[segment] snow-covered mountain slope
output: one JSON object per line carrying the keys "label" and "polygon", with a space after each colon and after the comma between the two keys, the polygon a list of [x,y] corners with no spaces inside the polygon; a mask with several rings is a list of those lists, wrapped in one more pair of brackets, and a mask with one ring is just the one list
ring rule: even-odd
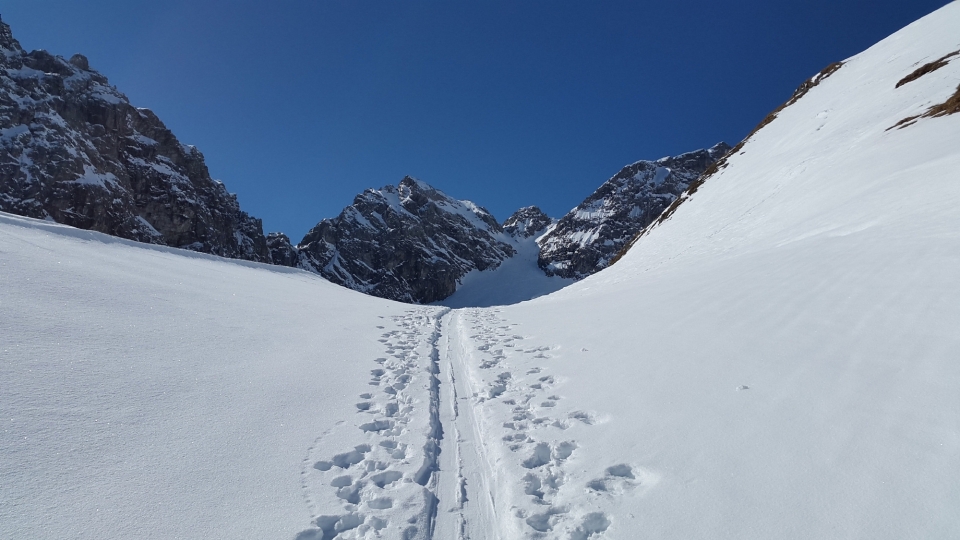
{"label": "snow-covered mountain slope", "polygon": [[211,179],[201,153],[192,146],[182,145],[151,111],[132,107],[126,97],[109,84],[105,76],[89,68],[87,58],[76,54],[69,61],[41,50],[26,53],[14,38],[8,25],[0,21],[0,210],[58,222],[134,240],[255,261],[270,261],[261,222],[240,210],[236,197],[226,191],[223,183]]}
{"label": "snow-covered mountain slope", "polygon": [[300,267],[320,274],[333,282],[375,296],[414,303],[430,303],[447,297],[455,291],[459,280],[470,271],[494,268],[515,253],[511,240],[490,213],[470,201],[457,200],[419,180],[407,176],[398,185],[366,190],[336,218],[323,220],[305,235],[298,246]]}
{"label": "snow-covered mountain slope", "polygon": [[0,504],[0,538],[55,538],[500,539],[870,538],[895,540],[960,537],[960,362],[960,182],[960,115],[922,116],[952,99],[960,82],[960,61],[953,60],[897,87],[899,81],[959,48],[960,4],[954,2],[852,59],[781,111],[613,266],[552,294],[513,306],[459,309],[397,304],[331,285],[306,272],[150,246],[24,218],[0,215]]}
{"label": "snow-covered mountain slope", "polygon": [[667,157],[654,161],[639,161],[625,167],[561,219],[554,228],[537,241],[540,246],[539,265],[546,274],[579,279],[596,272],[608,266],[631,239],[653,221],[712,165],[732,149],[726,143],[720,143],[709,149],[694,151],[674,157]]}
{"label": "snow-covered mountain slope", "polygon": [[455,293],[436,304],[454,308],[473,307],[487,307],[514,304],[552,293],[574,282],[573,279],[547,275],[538,267],[539,246],[537,242],[556,223],[536,206],[523,207],[504,221],[503,230],[509,238],[516,253],[495,268],[483,271],[473,270],[461,278]]}
{"label": "snow-covered mountain slope", "polygon": [[960,535],[960,400],[960,279],[960,115],[925,117],[902,129],[887,128],[948,101],[960,85],[960,61],[956,60],[898,88],[901,78],[960,48],[960,3],[954,2],[849,60],[760,130],[665,221],[644,236],[616,265],[552,295],[512,307],[457,312],[467,345],[461,369],[474,392],[498,394],[475,408],[483,451],[496,466],[494,499],[503,523],[499,538],[535,537],[538,528],[549,538],[584,538],[580,531],[606,529],[603,538],[952,538]]}

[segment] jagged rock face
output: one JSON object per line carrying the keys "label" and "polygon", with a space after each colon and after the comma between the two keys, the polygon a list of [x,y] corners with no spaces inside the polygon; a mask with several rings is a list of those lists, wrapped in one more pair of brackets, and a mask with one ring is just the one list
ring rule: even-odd
{"label": "jagged rock face", "polygon": [[624,168],[560,220],[554,228],[538,240],[541,249],[538,264],[547,274],[580,279],[605,268],[632,237],[653,221],[694,181],[711,165],[725,155],[732,148],[723,142],[713,147],[655,161],[639,161]]}
{"label": "jagged rock face", "polygon": [[528,206],[518,210],[505,221],[502,228],[508,234],[517,238],[527,238],[541,232],[547,227],[553,223],[552,219],[536,206]]}
{"label": "jagged rock face", "polygon": [[45,219],[139,241],[184,248],[234,258],[270,262],[261,222],[240,210],[236,197],[227,192],[222,183],[211,179],[201,153],[195,147],[182,145],[150,110],[133,108],[126,97],[110,85],[103,75],[89,69],[87,58],[75,54],[69,61],[41,50],[26,53],[13,36],[8,25],[0,22],[0,211]]}
{"label": "jagged rock face", "polygon": [[266,241],[270,256],[271,262],[276,265],[291,267],[297,267],[299,263],[299,252],[296,247],[291,244],[288,236],[283,233],[278,232],[270,233],[266,236]]}
{"label": "jagged rock face", "polygon": [[336,218],[323,220],[306,235],[298,246],[302,268],[318,273],[331,281],[371,295],[407,302],[428,303],[446,298],[456,290],[459,279],[472,270],[495,268],[505,259],[516,253],[497,221],[484,209],[468,201],[456,200],[420,181],[406,176],[397,186],[366,190]]}

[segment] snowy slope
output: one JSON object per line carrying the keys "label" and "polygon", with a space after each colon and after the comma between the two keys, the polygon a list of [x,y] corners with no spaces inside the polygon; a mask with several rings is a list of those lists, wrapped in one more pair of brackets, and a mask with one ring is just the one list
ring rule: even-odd
{"label": "snowy slope", "polygon": [[366,379],[385,349],[374,336],[398,325],[392,318],[404,315],[409,306],[367,297],[302,271],[223,259],[144,244],[0,213],[0,418],[0,538],[291,538],[315,516],[301,485],[305,459],[320,437],[356,412],[357,395],[370,390]]}
{"label": "snowy slope", "polygon": [[960,84],[960,60],[896,89],[897,82],[924,64],[960,48],[960,4],[953,3],[850,60],[758,133],[666,221],[640,240],[618,265],[547,297],[502,309],[458,311],[462,340],[461,370],[472,388],[498,394],[479,405],[480,440],[496,475],[493,489],[504,538],[536,537],[536,528],[551,538],[582,538],[585,530],[606,528],[605,538],[952,538],[960,536],[960,331],[960,144],[960,115],[925,118],[901,130],[886,129],[949,98]]}
{"label": "snowy slope", "polygon": [[454,294],[434,304],[453,308],[474,307],[487,307],[513,304],[539,297],[556,291],[574,282],[570,279],[547,275],[539,268],[540,240],[556,227],[556,222],[536,206],[528,206],[518,210],[504,221],[502,228],[504,233],[503,238],[514,248],[515,254],[496,267],[483,270],[474,270],[461,277]]}
{"label": "snowy slope", "polygon": [[960,536],[960,280],[960,183],[960,115],[921,118],[902,129],[886,129],[951,97],[960,83],[960,59],[896,88],[902,77],[960,47],[960,4],[953,3],[852,59],[760,130],[665,221],[650,229],[616,265],[553,294],[511,306],[461,309],[404,305],[351,292],[305,272],[150,246],[0,213],[0,505],[0,538],[131,538],[425,539],[954,538]]}
{"label": "snowy slope", "polygon": [[623,167],[620,171],[559,220],[556,225],[539,239],[540,251],[538,264],[547,275],[580,279],[606,268],[635,236],[652,222],[709,168],[731,150],[730,146],[722,142],[712,147],[652,161],[642,160]]}
{"label": "snowy slope", "polygon": [[515,237],[512,244],[516,252],[514,256],[506,259],[496,268],[483,271],[474,270],[463,276],[457,289],[452,295],[436,304],[454,308],[471,307],[486,307],[513,304],[542,296],[556,291],[575,282],[572,278],[564,278],[557,276],[548,276],[538,267],[538,256],[540,251],[536,236],[522,237]]}

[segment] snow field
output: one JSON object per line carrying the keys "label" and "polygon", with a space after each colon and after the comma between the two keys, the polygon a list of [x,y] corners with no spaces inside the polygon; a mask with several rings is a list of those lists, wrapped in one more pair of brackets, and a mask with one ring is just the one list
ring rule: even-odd
{"label": "snow field", "polygon": [[454,294],[435,304],[452,308],[475,307],[488,307],[512,304],[528,300],[554,292],[574,282],[574,280],[555,276],[547,276],[538,266],[537,260],[539,251],[535,236],[524,238],[516,238],[504,235],[503,240],[510,242],[517,252],[514,256],[505,260],[495,269],[482,271],[473,270],[464,276]]}
{"label": "snow field", "polygon": [[367,390],[372,359],[383,355],[383,344],[377,341],[385,317],[402,316],[410,306],[371,298],[331,284],[308,273],[141,244],[34,220],[0,214],[0,473],[0,538],[16,540],[39,538],[292,538],[315,517],[305,503],[301,477],[303,460],[319,435],[335,428],[338,420],[356,415],[356,395]]}

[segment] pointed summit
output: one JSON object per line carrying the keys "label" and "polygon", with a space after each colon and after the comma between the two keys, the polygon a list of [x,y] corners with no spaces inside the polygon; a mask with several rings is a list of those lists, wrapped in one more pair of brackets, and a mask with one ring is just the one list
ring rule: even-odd
{"label": "pointed summit", "polygon": [[[470,201],[455,199],[424,182],[407,175],[397,184],[366,190],[355,198],[353,204],[345,208],[338,217],[322,220],[300,241],[297,263],[301,268],[318,273],[332,282],[372,295],[411,303],[431,303],[448,297],[455,291],[462,277],[471,271],[495,268],[516,253],[496,219],[486,210]],[[277,239],[278,250],[282,242]]]}
{"label": "pointed summit", "polygon": [[522,238],[528,238],[543,231],[547,227],[553,223],[553,220],[548,216],[537,206],[528,206],[518,210],[505,221],[502,226],[505,232],[515,237]]}

